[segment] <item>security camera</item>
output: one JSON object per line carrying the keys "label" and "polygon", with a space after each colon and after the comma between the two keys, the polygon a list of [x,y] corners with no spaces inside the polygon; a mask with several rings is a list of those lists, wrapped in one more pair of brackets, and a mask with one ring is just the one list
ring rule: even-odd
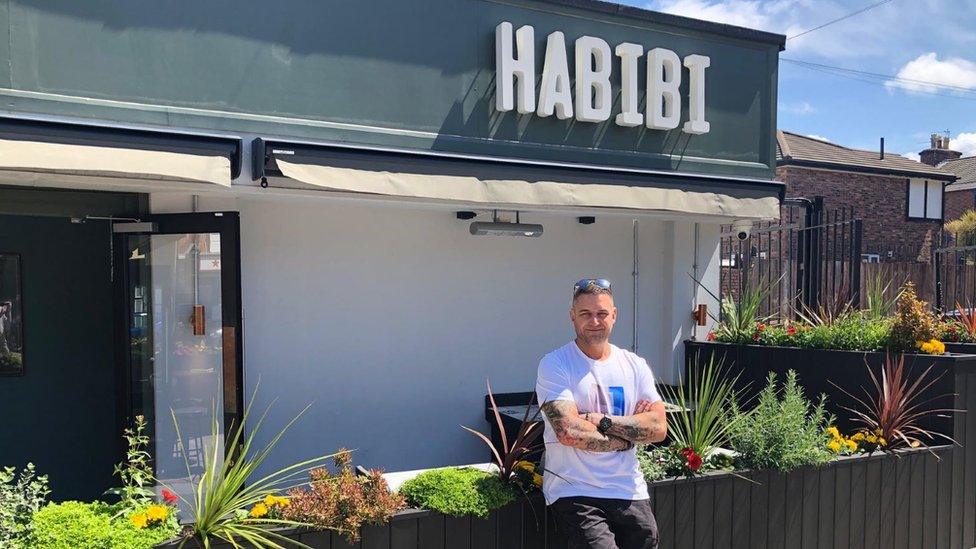
{"label": "security camera", "polygon": [[749,238],[752,228],[752,222],[748,220],[738,220],[733,223],[733,230],[735,233],[738,240],[743,241]]}

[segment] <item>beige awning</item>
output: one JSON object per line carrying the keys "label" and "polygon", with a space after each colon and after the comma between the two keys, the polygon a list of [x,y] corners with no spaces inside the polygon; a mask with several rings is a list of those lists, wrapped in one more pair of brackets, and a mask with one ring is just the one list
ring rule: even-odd
{"label": "beige awning", "polygon": [[150,150],[43,142],[39,141],[13,140],[0,140],[0,172],[48,173],[61,175],[192,183],[208,183],[230,188],[231,184],[231,170],[230,159],[224,156],[209,156]]}
{"label": "beige awning", "polygon": [[625,210],[675,212],[746,219],[774,219],[780,216],[780,203],[776,197],[752,198],[739,198],[712,192],[697,192],[675,189],[603,184],[587,184],[552,181],[492,180],[470,176],[421,174],[371,170],[291,162],[279,156],[276,160],[279,170],[285,176],[304,183],[336,191],[407,197],[472,204],[479,204],[499,208],[509,207],[516,209],[530,207],[550,208],[567,207],[606,208]]}

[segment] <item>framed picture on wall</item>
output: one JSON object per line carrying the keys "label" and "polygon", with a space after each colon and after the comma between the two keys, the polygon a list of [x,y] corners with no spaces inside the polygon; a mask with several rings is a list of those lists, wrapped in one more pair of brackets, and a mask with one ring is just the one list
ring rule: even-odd
{"label": "framed picture on wall", "polygon": [[20,255],[15,253],[0,253],[0,376],[23,375],[24,371],[23,306]]}

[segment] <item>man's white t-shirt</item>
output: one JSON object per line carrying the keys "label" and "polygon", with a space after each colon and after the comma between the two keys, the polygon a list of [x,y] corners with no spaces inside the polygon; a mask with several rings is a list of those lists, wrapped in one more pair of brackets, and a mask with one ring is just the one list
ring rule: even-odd
{"label": "man's white t-shirt", "polygon": [[[653,402],[661,400],[655,386],[652,372],[646,361],[635,354],[612,345],[608,359],[599,361],[588,358],[573,341],[544,356],[539,364],[536,391],[540,403],[557,400],[574,401],[581,415],[590,412],[619,416],[633,415],[636,403],[641,399]],[[647,487],[639,466],[635,449],[619,452],[595,452],[577,449],[559,443],[550,423],[544,415],[545,471],[543,475],[543,492],[548,505],[563,497],[580,496],[632,500],[649,499]]]}

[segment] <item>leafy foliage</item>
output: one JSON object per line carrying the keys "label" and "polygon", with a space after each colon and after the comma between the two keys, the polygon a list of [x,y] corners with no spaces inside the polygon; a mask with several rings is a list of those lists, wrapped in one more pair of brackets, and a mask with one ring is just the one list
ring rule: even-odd
{"label": "leafy foliage", "polygon": [[843,407],[854,415],[854,421],[864,426],[864,431],[877,436],[886,441],[885,448],[890,450],[902,447],[916,447],[923,444],[922,437],[929,440],[940,437],[952,442],[951,437],[923,429],[919,424],[920,420],[931,415],[953,411],[949,409],[935,409],[923,410],[922,406],[946,395],[938,396],[922,401],[920,396],[938,381],[942,375],[926,380],[933,366],[929,366],[923,373],[913,379],[905,378],[904,355],[899,355],[896,360],[887,354],[880,381],[867,364],[874,391],[873,395],[864,387],[865,397],[854,395],[838,385],[834,385],[857,401],[857,408]]}
{"label": "leafy foliage", "polygon": [[957,245],[963,246],[976,244],[976,210],[971,209],[966,211],[957,219],[947,222],[944,226],[946,230],[954,235],[957,241]]}
{"label": "leafy foliage", "polygon": [[282,513],[285,518],[341,532],[352,545],[360,539],[360,528],[365,524],[382,524],[388,522],[394,514],[405,506],[405,499],[401,494],[391,493],[381,470],[370,470],[367,475],[357,476],[351,466],[350,452],[341,448],[334,458],[335,475],[325,468],[314,468],[310,473],[311,481],[308,488],[296,488],[289,491],[290,502]]}
{"label": "leafy foliage", "polygon": [[[305,476],[313,469],[328,462],[335,454],[304,460],[263,475],[256,473],[291,426],[308,410],[307,406],[270,439],[262,449],[254,442],[271,407],[245,432],[252,411],[250,405],[245,408],[241,423],[230,426],[226,454],[222,442],[223,438],[214,411],[209,445],[204,450],[204,470],[193,493],[191,525],[187,535],[195,538],[206,549],[218,539],[235,544],[246,542],[257,548],[279,548],[283,542],[306,547],[270,530],[268,526],[308,526],[308,524],[280,518],[250,516],[248,511],[267,497],[294,486],[296,478]],[[173,412],[178,438],[182,440],[179,425]],[[189,463],[186,463],[187,475],[191,476]],[[249,402],[256,401],[256,390]]]}
{"label": "leafy foliage", "polygon": [[498,450],[487,436],[463,425],[462,428],[476,436],[488,446],[494,458],[500,480],[507,483],[518,479],[516,468],[519,463],[523,462],[533,455],[540,453],[545,444],[536,441],[542,433],[542,422],[537,421],[541,406],[530,419],[529,412],[531,406],[527,407],[519,430],[513,443],[509,446],[506,430],[491,389],[490,381],[486,380],[488,395],[496,426],[500,433],[503,447],[500,454]]}
{"label": "leafy foliage", "polygon": [[24,470],[18,475],[14,467],[7,467],[0,470],[0,547],[15,549],[29,547],[33,534],[35,514],[40,510],[50,492],[46,475],[37,476],[33,463],[28,463]]}
{"label": "leafy foliage", "polygon": [[733,422],[739,418],[729,418],[726,413],[729,404],[736,396],[733,388],[739,376],[728,377],[722,367],[722,363],[712,358],[700,368],[691,369],[689,377],[681,388],[676,389],[669,386],[663,386],[664,395],[680,409],[667,415],[668,432],[675,446],[682,449],[689,448],[698,456],[709,456],[714,449],[724,444]]}
{"label": "leafy foliage", "polygon": [[926,303],[917,297],[913,283],[909,281],[905,285],[898,299],[896,308],[895,321],[892,327],[890,340],[892,349],[899,351],[911,351],[916,349],[916,342],[923,341],[930,341],[936,337],[937,320],[928,309]]}
{"label": "leafy foliage", "polygon": [[153,528],[139,528],[127,520],[115,518],[120,509],[120,505],[109,505],[101,502],[89,503],[71,501],[44,507],[35,516],[35,539],[30,547],[38,549],[148,549],[177,534],[177,528],[174,523],[168,522]]}
{"label": "leafy foliage", "polygon": [[[835,320],[831,323],[812,326],[801,324],[772,325],[760,323],[755,326],[750,343],[762,345],[787,346],[803,348],[871,351],[884,350],[889,344],[891,329],[894,320],[890,318],[875,319],[856,313],[850,313]],[[712,340],[731,343],[716,332]]]}
{"label": "leafy foliage", "polygon": [[692,449],[678,444],[673,444],[662,447],[654,447],[637,452],[638,461],[643,475],[647,482],[673,477],[685,477],[690,478],[708,471],[723,470],[731,470],[734,465],[733,458],[727,453],[714,451],[704,456],[700,455]]}
{"label": "leafy foliage", "polygon": [[154,476],[151,464],[151,456],[147,450],[149,443],[149,438],[146,434],[147,423],[143,415],[137,415],[134,420],[134,427],[125,429],[123,437],[127,443],[126,460],[115,466],[114,473],[120,478],[122,486],[110,489],[104,493],[108,495],[116,495],[120,497],[120,514],[131,512],[152,502],[155,494],[150,488],[154,482]]}
{"label": "leafy foliage", "polygon": [[769,374],[766,387],[761,391],[755,408],[746,413],[734,400],[731,404],[729,438],[733,449],[739,453],[736,459],[738,466],[759,469],[775,469],[786,471],[805,465],[818,465],[829,461],[832,456],[825,446],[826,440],[825,429],[831,421],[825,411],[825,395],[815,406],[803,396],[795,371],[789,370],[781,392],[778,388],[774,372]]}
{"label": "leafy foliage", "polygon": [[845,281],[834,292],[820,295],[816,304],[812,307],[801,302],[795,311],[796,316],[807,324],[814,327],[823,326],[830,326],[840,319],[848,316],[855,310],[847,282]]}
{"label": "leafy foliage", "polygon": [[886,277],[885,271],[879,269],[872,278],[867,281],[865,294],[867,302],[867,307],[863,312],[865,317],[871,320],[880,320],[891,316],[902,293],[901,288],[896,292],[894,296],[890,296],[891,281]]}
{"label": "leafy foliage", "polygon": [[486,517],[491,510],[501,507],[515,500],[518,496],[518,491],[514,486],[501,480],[499,476],[470,468],[442,468],[423,472],[401,486],[400,491],[411,505],[455,516],[470,515]]}

